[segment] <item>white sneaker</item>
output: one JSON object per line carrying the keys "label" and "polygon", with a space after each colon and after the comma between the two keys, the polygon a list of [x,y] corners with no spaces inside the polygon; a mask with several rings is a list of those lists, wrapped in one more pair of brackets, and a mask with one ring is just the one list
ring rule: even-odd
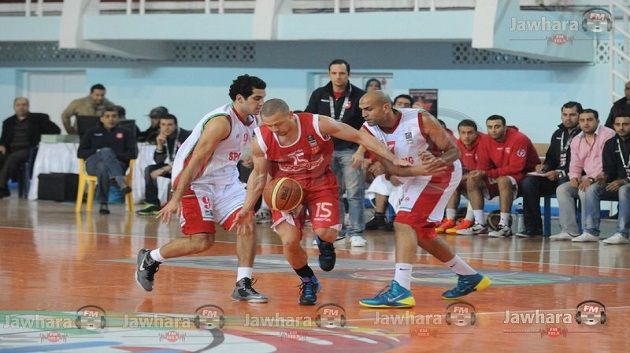
{"label": "white sneaker", "polygon": [[630,244],[630,240],[624,236],[620,233],[616,233],[613,235],[601,241],[603,242],[603,243],[611,245],[620,244]]}
{"label": "white sneaker", "polygon": [[457,231],[457,234],[462,235],[471,235],[486,234],[488,229],[486,225],[483,225],[476,223],[471,226],[471,227],[463,229]]}
{"label": "white sneaker", "polygon": [[367,241],[364,237],[360,236],[351,236],[350,239],[351,247],[362,247],[366,246],[367,242]]}
{"label": "white sneaker", "polygon": [[510,227],[505,225],[499,224],[498,229],[490,232],[488,234],[489,237],[507,237],[505,238],[512,236],[512,231]]}
{"label": "white sneaker", "polygon": [[567,232],[560,232],[562,233],[555,234],[550,236],[549,239],[553,241],[558,241],[571,240],[577,236],[571,234]]}
{"label": "white sneaker", "polygon": [[581,235],[572,239],[572,242],[595,242],[599,241],[599,237],[591,234],[587,232],[583,232]]}

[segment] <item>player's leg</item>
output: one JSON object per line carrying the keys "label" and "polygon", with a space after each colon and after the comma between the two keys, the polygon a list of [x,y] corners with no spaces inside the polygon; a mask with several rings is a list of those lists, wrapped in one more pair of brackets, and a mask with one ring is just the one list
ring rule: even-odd
{"label": "player's leg", "polygon": [[138,252],[137,258],[136,281],[141,286],[147,291],[151,291],[153,288],[155,274],[158,270],[160,264],[168,259],[193,254],[204,251],[211,247],[214,242],[215,227],[212,212],[213,207],[211,199],[213,195],[208,191],[197,189],[193,192],[190,188],[185,194],[181,201],[182,232],[184,237],[175,239],[163,246],[154,250],[142,249]]}
{"label": "player's leg", "polygon": [[342,227],[341,224],[339,211],[339,200],[336,196],[336,187],[333,173],[328,173],[320,179],[324,180],[317,185],[314,185],[313,190],[309,190],[306,194],[304,203],[310,217],[312,227],[316,235],[317,244],[320,252],[319,259],[320,268],[324,271],[330,271],[334,268],[336,261],[336,255],[333,243]]}

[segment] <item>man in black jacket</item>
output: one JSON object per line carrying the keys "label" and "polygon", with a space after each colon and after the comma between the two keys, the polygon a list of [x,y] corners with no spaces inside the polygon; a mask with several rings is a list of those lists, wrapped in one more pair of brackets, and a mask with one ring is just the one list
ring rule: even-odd
{"label": "man in black jacket", "polygon": [[7,119],[3,122],[2,133],[0,140],[0,198],[11,196],[7,186],[9,179],[15,176],[19,169],[20,165],[28,161],[31,149],[35,147],[39,144],[42,134],[60,134],[60,129],[56,124],[52,122],[47,114],[29,112],[29,99],[22,97],[17,97],[14,101],[14,108],[15,114]]}
{"label": "man in black jacket", "polygon": [[581,104],[577,102],[571,101],[564,104],[561,109],[561,120],[562,122],[552,136],[549,148],[546,154],[544,163],[537,166],[535,171],[541,175],[529,175],[524,178],[522,182],[522,186],[524,221],[525,229],[516,235],[520,237],[529,237],[542,235],[542,226],[540,208],[540,197],[555,194],[557,186],[568,180],[567,174],[568,174],[570,158],[570,144],[572,139],[581,131],[578,124],[578,117],[583,109]]}
{"label": "man in black jacket", "polygon": [[160,209],[160,201],[158,197],[158,189],[157,178],[161,176],[170,179],[173,161],[179,148],[188,137],[192,131],[178,128],[177,118],[173,114],[168,114],[160,118],[159,127],[159,133],[156,139],[156,149],[154,153],[154,160],[156,164],[150,165],[145,169],[145,201],[148,205],[144,208],[136,212],[140,215],[155,215]]}
{"label": "man in black jacket", "polygon": [[138,134],[137,137],[138,142],[146,142],[151,144],[155,144],[155,139],[159,133],[160,125],[160,118],[169,114],[167,107],[159,106],[152,109],[149,114],[150,122],[150,126],[144,131]]}
{"label": "man in black jacket", "polygon": [[592,234],[599,234],[600,216],[600,201],[603,199],[619,201],[618,225],[616,233],[601,241],[606,244],[630,244],[630,188],[630,110],[616,112],[613,126],[617,134],[605,143],[602,156],[603,172],[597,179],[598,182],[590,186],[586,192],[586,202],[589,222],[585,225],[585,230]]}
{"label": "man in black jacket", "polygon": [[[353,127],[358,130],[364,122],[359,104],[360,98],[366,93],[349,82],[350,66],[345,60],[337,59],[329,63],[328,72],[331,80],[328,84],[313,91],[305,111],[310,113],[326,115]],[[334,152],[331,166],[337,177],[339,189],[340,200],[345,189],[349,207],[349,226],[345,231],[346,235],[350,236],[351,246],[365,246],[366,241],[363,237],[365,223],[364,218],[364,188],[365,178],[362,168],[352,168],[353,156],[358,147],[356,144],[334,138]],[[343,220],[344,210],[344,203],[340,202],[340,215]],[[343,237],[344,231],[339,233]]]}
{"label": "man in black jacket", "polygon": [[99,189],[101,207],[98,213],[109,214],[108,201],[110,182],[116,182],[124,194],[131,192],[131,188],[126,184],[124,176],[130,160],[137,157],[136,142],[129,130],[117,126],[119,120],[117,111],[114,107],[105,109],[100,119],[101,125],[87,131],[82,138],[77,154],[79,158],[85,159],[86,173],[97,176]]}
{"label": "man in black jacket", "polygon": [[618,113],[625,112],[630,110],[630,80],[624,84],[624,97],[623,97],[616,101],[614,103],[610,110],[608,117],[605,124],[606,127],[613,128],[614,118]]}

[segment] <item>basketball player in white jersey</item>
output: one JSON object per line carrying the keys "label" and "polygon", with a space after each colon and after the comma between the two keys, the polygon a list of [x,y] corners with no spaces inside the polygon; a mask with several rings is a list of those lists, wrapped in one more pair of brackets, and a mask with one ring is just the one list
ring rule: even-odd
{"label": "basketball player in white jersey", "polygon": [[[233,102],[216,109],[204,116],[178,151],[173,164],[172,178],[173,182],[173,193],[170,201],[163,207],[158,216],[163,223],[168,223],[173,214],[179,214],[184,237],[176,239],[155,250],[141,249],[137,257],[136,281],[147,291],[153,290],[154,276],[162,262],[172,258],[195,254],[206,250],[213,245],[216,222],[228,231],[232,226],[234,218],[243,205],[246,194],[244,187],[238,180],[237,164],[244,150],[250,145],[253,131],[257,125],[255,115],[259,114],[264,102],[266,83],[259,78],[247,75],[237,76],[230,87],[229,95]],[[236,245],[238,261],[237,281],[232,296],[234,300],[253,302],[267,302],[267,297],[257,292],[252,286],[252,276],[255,253],[256,238],[253,232],[237,236]]]}
{"label": "basketball player in white jersey", "polygon": [[365,94],[359,102],[366,122],[362,128],[387,145],[399,159],[407,160],[413,167],[401,168],[393,165],[385,160],[380,160],[388,175],[397,175],[403,183],[395,221],[396,257],[395,277],[388,289],[371,298],[361,299],[361,306],[380,308],[411,307],[415,306],[415,300],[410,290],[411,286],[412,264],[416,256],[417,245],[429,252],[453,270],[459,277],[457,286],[443,293],[443,299],[456,299],[477,290],[485,289],[490,284],[490,280],[473,269],[463,260],[453,252],[445,241],[436,235],[435,226],[441,219],[448,200],[459,184],[462,174],[459,152],[452,138],[441,126],[437,119],[426,112],[413,109],[393,109],[389,99],[382,91],[375,91]]}

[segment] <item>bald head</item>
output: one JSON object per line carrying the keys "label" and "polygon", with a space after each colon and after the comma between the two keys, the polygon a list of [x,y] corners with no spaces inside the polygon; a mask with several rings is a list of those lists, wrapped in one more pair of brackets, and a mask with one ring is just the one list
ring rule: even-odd
{"label": "bald head", "polygon": [[380,90],[374,90],[376,91],[372,91],[368,92],[362,96],[361,101],[365,100],[375,104],[381,105],[382,104],[390,103],[391,101],[387,94]]}
{"label": "bald head", "polygon": [[379,126],[389,126],[390,122],[395,120],[395,116],[390,99],[383,91],[372,91],[363,95],[359,102],[359,106],[362,111],[362,115],[368,124],[372,126],[378,125]]}
{"label": "bald head", "polygon": [[286,102],[281,99],[271,99],[265,102],[261,110],[261,117],[269,117],[277,114],[286,115],[290,112],[289,107]]}

